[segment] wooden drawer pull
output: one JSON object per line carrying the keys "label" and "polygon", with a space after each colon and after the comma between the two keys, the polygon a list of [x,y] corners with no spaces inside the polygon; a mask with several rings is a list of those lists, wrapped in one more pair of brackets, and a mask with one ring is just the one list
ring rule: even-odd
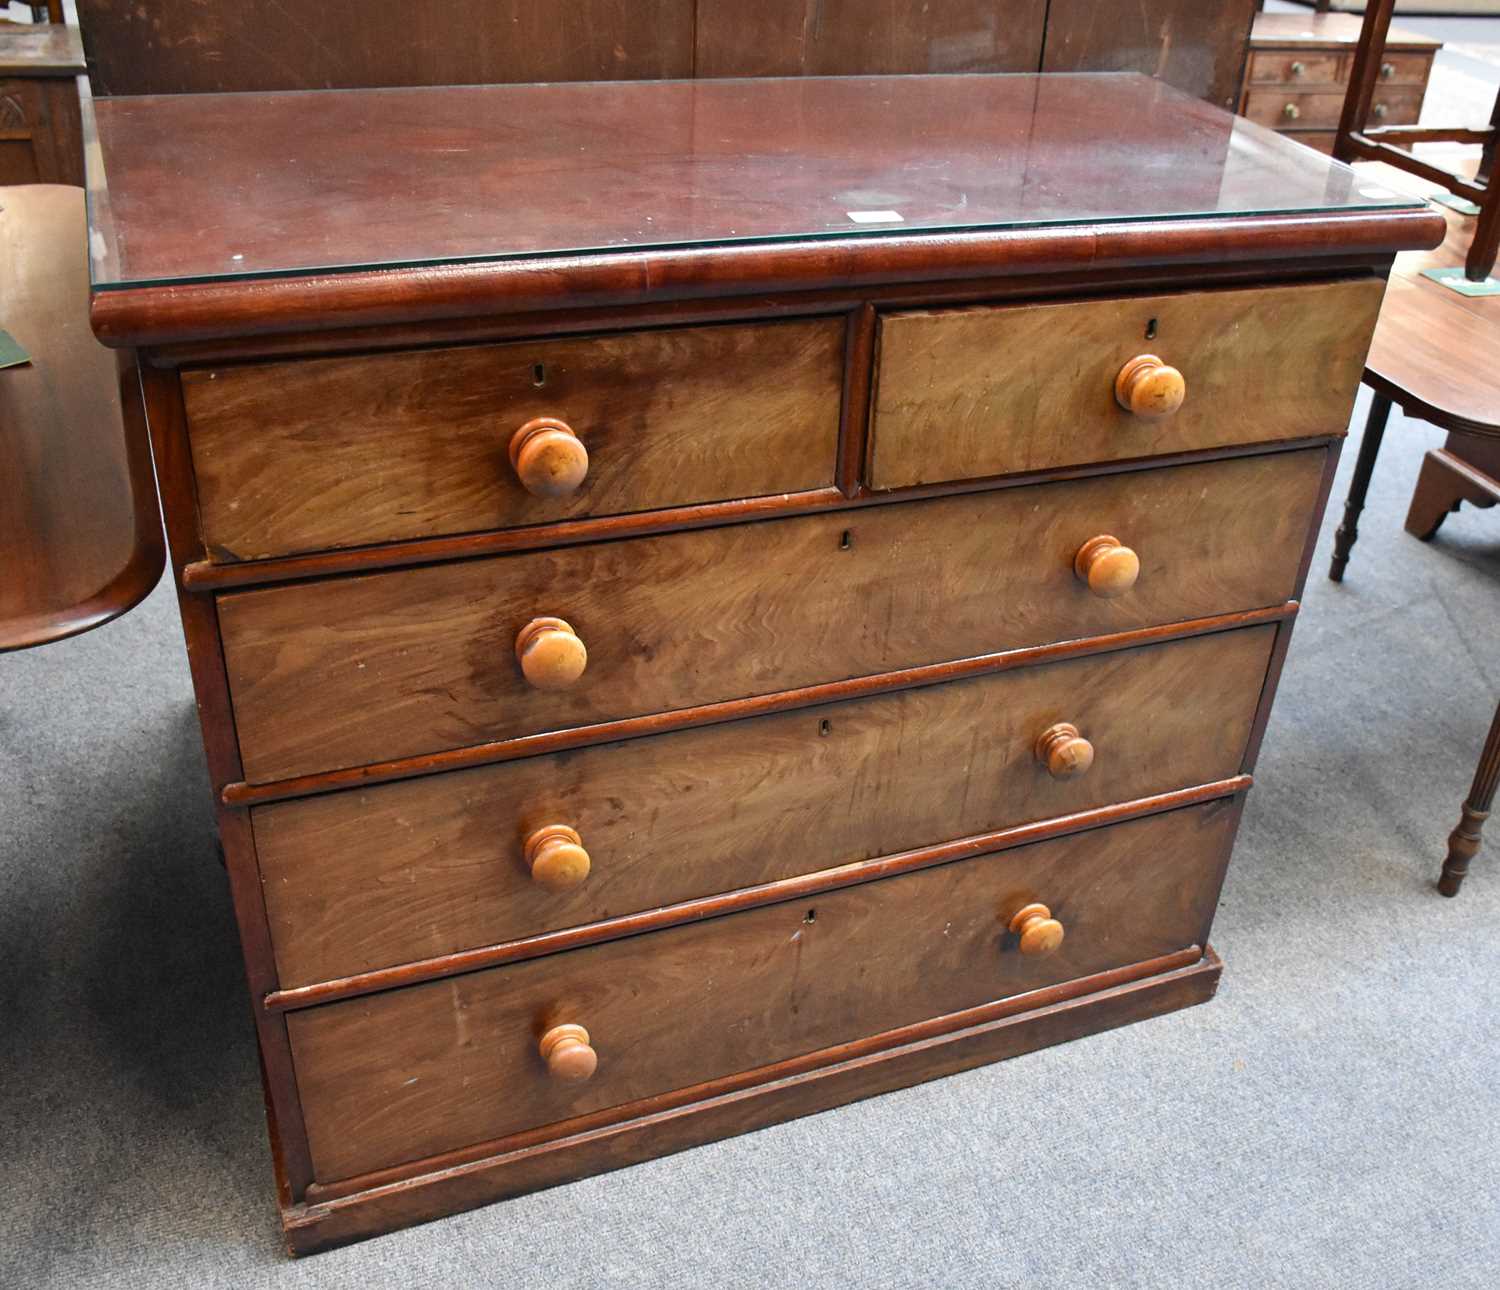
{"label": "wooden drawer pull", "polygon": [[1151,421],[1163,419],[1175,413],[1183,404],[1185,397],[1185,380],[1180,372],[1154,354],[1143,354],[1132,359],[1122,367],[1115,381],[1116,398],[1121,407],[1141,419]]}
{"label": "wooden drawer pull", "polygon": [[587,450],[571,427],[556,418],[541,417],[530,420],[514,432],[508,445],[511,464],[523,487],[534,496],[552,498],[568,496],[577,490],[587,475],[589,460]]}
{"label": "wooden drawer pull", "polygon": [[1034,903],[1021,908],[1010,920],[1009,928],[1012,933],[1018,936],[1020,953],[1030,956],[1040,956],[1052,954],[1060,947],[1065,935],[1064,928],[1060,922],[1052,918],[1050,908],[1044,904]]}
{"label": "wooden drawer pull", "polygon": [[540,617],[531,620],[517,635],[515,646],[517,656],[526,679],[534,688],[550,691],[568,689],[581,677],[587,665],[587,650],[569,623],[556,617]]}
{"label": "wooden drawer pull", "polygon": [[1140,567],[1136,552],[1120,543],[1112,534],[1097,535],[1081,546],[1075,555],[1074,566],[1076,575],[1087,584],[1092,593],[1103,598],[1117,597],[1130,590],[1138,579]]}
{"label": "wooden drawer pull", "polygon": [[569,1023],[552,1027],[539,1040],[539,1051],[551,1077],[559,1082],[574,1083],[585,1081],[593,1075],[597,1067],[597,1055],[589,1041],[589,1033],[583,1026]]}
{"label": "wooden drawer pull", "polygon": [[1052,725],[1039,736],[1035,745],[1036,758],[1054,779],[1065,779],[1084,775],[1090,768],[1094,759],[1094,747],[1072,723],[1063,722]]}
{"label": "wooden drawer pull", "polygon": [[523,844],[524,855],[534,881],[547,889],[561,891],[580,886],[589,875],[591,864],[589,854],[582,845],[580,836],[573,828],[563,825],[549,825],[537,829],[528,835]]}

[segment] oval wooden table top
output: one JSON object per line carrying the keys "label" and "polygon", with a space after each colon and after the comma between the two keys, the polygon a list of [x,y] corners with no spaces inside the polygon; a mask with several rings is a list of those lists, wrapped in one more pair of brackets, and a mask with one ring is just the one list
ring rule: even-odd
{"label": "oval wooden table top", "polygon": [[64,185],[0,186],[0,324],[28,354],[30,362],[0,371],[0,651],[34,646],[88,630],[135,606],[155,586],[164,564],[163,539],[139,387],[132,363],[97,343],[90,329],[86,223],[83,189]]}
{"label": "oval wooden table top", "polygon": [[[1447,430],[1500,436],[1500,296],[1467,297],[1420,275],[1425,268],[1462,267],[1476,220],[1438,205],[1450,228],[1443,245],[1430,252],[1404,252],[1396,258],[1366,367],[1365,381],[1410,413]],[[1365,163],[1356,167],[1362,177],[1404,192],[1427,196],[1443,191],[1439,186],[1381,163]]]}

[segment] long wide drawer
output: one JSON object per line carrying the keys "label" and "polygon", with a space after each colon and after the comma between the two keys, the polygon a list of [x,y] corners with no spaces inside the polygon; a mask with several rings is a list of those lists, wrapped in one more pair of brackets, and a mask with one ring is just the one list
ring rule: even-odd
{"label": "long wide drawer", "polygon": [[[779,323],[695,327],[363,356],[191,369],[182,378],[203,535],[213,559],[231,561],[827,487],[833,483],[843,375],[843,322],[833,318]],[[515,433],[538,418],[555,418],[574,433],[585,473],[571,493],[535,497],[523,485],[509,451]]]}
{"label": "long wide drawer", "polygon": [[[1343,90],[1302,91],[1285,88],[1253,89],[1245,98],[1241,114],[1255,122],[1276,128],[1336,128],[1340,121],[1345,96]],[[1423,97],[1422,86],[1391,88],[1378,84],[1372,102],[1371,125],[1413,124],[1419,120]]]}
{"label": "long wide drawer", "polygon": [[[259,782],[1007,650],[1281,603],[1291,596],[1326,457],[1322,448],[548,551],[229,594],[218,599],[220,623],[245,774]],[[518,663],[516,638],[537,619],[562,619],[586,646],[587,668],[567,690],[533,688]],[[1133,589],[1111,599],[1095,594],[1074,570],[1077,553],[1103,535],[1135,550],[1141,570]]]}
{"label": "long wide drawer", "polygon": [[[1383,294],[1381,280],[1364,280],[1020,305],[917,311],[887,315],[881,320],[869,470],[871,487],[882,489],[1301,437],[1341,434],[1347,423]],[[1126,410],[1117,397],[1116,378],[1133,359],[1152,357],[1180,372],[1185,392],[1178,410],[1156,420]]]}
{"label": "long wide drawer", "polygon": [[[316,1177],[330,1181],[614,1107],[1054,984],[1199,945],[1216,900],[1237,817],[1238,801],[1227,800],[713,920],[290,1014],[288,1027]],[[538,1054],[538,1038],[559,1023],[583,1025],[598,1059],[597,1072],[583,1084],[555,1081]],[[1017,911],[1042,902],[1065,929],[1062,943],[1051,955],[1024,956],[1008,926]]]}
{"label": "long wide drawer", "polygon": [[[1276,628],[1268,625],[744,721],[257,808],[251,816],[281,985],[303,985],[694,899],[869,858],[1233,776],[1240,771]],[[585,872],[544,861],[532,876],[525,840],[557,824],[574,830],[587,858]],[[1043,764],[1037,743],[1065,722],[1087,743],[1093,764]]]}

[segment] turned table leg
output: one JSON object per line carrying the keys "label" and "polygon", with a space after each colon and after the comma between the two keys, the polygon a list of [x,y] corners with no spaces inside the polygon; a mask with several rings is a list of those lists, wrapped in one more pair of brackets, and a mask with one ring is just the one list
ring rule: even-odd
{"label": "turned table leg", "polygon": [[1448,852],[1438,886],[1443,895],[1451,897],[1457,894],[1468,872],[1469,863],[1480,849],[1482,828],[1488,816],[1500,775],[1500,707],[1497,707],[1467,799],[1463,805],[1460,821],[1449,837]]}
{"label": "turned table leg", "polygon": [[1353,546],[1358,537],[1357,520],[1364,507],[1366,496],[1392,406],[1391,399],[1377,393],[1373,398],[1370,413],[1365,427],[1346,502],[1343,521],[1336,532],[1334,550],[1329,575],[1332,581],[1341,582]]}

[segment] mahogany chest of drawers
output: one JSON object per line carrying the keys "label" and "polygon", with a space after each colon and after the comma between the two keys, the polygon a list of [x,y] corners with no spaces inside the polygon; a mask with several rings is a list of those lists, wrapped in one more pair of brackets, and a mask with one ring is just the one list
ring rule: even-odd
{"label": "mahogany chest of drawers", "polygon": [[1206,1000],[1220,973],[1207,936],[1392,255],[1440,236],[1442,220],[1269,133],[1137,76],[988,76],[434,89],[326,94],[314,115],[294,96],[100,101],[93,212],[96,332],[137,351],[261,1052],[283,1219],[291,1249],[304,1252],[646,1158]]}
{"label": "mahogany chest of drawers", "polygon": [[[1350,79],[1363,16],[1349,13],[1261,13],[1255,18],[1239,106],[1240,113],[1325,153],[1331,153]],[[1372,120],[1380,125],[1417,124],[1435,56],[1443,42],[1392,26],[1372,108]]]}

